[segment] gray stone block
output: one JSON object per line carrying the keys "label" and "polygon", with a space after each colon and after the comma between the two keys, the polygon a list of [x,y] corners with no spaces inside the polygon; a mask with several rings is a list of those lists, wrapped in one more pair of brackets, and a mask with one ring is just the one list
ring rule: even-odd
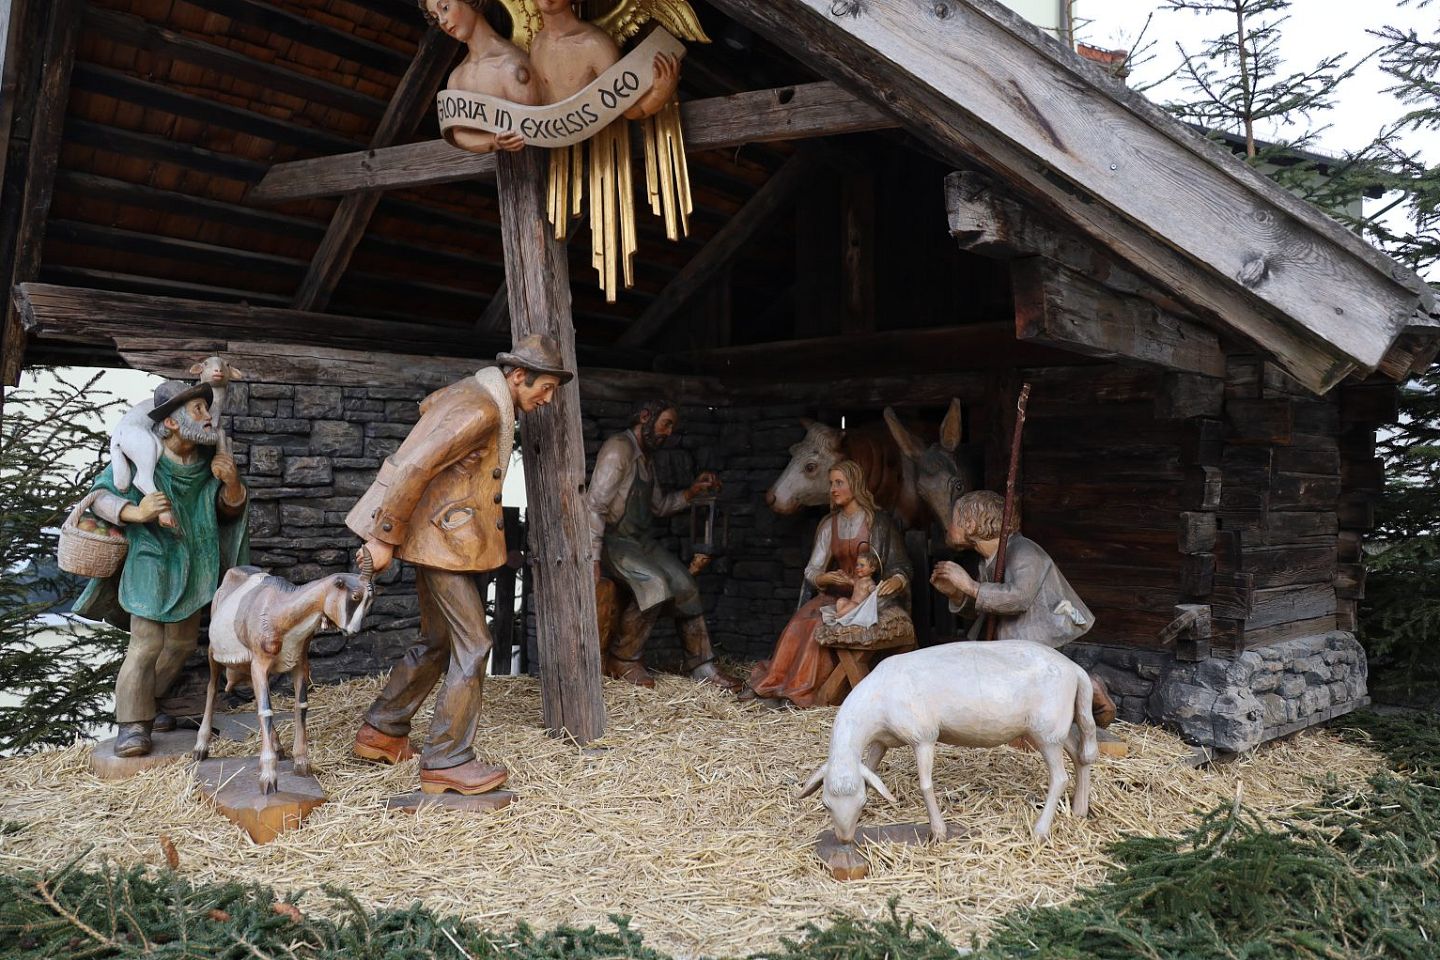
{"label": "gray stone block", "polygon": [[345,413],[345,402],[340,388],[331,386],[301,386],[295,393],[293,403],[294,416],[309,419],[342,419]]}
{"label": "gray stone block", "polygon": [[249,452],[248,473],[261,476],[277,476],[281,474],[283,463],[283,449],[277,446],[261,445],[252,445]]}
{"label": "gray stone block", "polygon": [[287,459],[284,469],[284,481],[289,484],[300,485],[326,485],[332,482],[332,470],[330,460],[325,457],[293,457]]}
{"label": "gray stone block", "polygon": [[366,455],[364,429],[361,425],[340,421],[315,421],[310,429],[309,447],[314,454],[335,457],[357,457]]}

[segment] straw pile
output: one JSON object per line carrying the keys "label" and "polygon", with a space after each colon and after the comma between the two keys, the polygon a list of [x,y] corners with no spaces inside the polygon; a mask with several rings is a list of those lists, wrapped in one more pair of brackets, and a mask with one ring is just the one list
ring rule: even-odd
{"label": "straw pile", "polygon": [[[182,874],[195,881],[256,880],[286,892],[340,884],[374,907],[406,907],[415,900],[501,933],[523,920],[544,930],[561,923],[606,926],[610,914],[630,915],[649,944],[679,955],[741,954],[774,946],[804,923],[837,911],[877,918],[890,897],[960,945],[1016,907],[1059,903],[1103,878],[1109,865],[1102,850],[1121,833],[1173,834],[1194,822],[1191,811],[1232,799],[1241,780],[1245,804],[1274,819],[1319,797],[1327,777],[1356,788],[1382,763],[1378,756],[1322,732],[1309,732],[1230,764],[1196,771],[1184,765],[1189,749],[1161,730],[1116,724],[1132,753],[1126,760],[1100,759],[1094,779],[1091,820],[1075,821],[1063,804],[1049,843],[1029,838],[1046,787],[1043,763],[1035,753],[941,748],[934,777],[947,818],[965,824],[969,834],[941,845],[870,847],[871,877],[850,883],[832,881],[813,853],[814,839],[829,821],[817,798],[794,799],[795,788],[825,757],[833,710],[771,711],[673,677],[662,677],[654,692],[606,681],[610,734],[586,751],[538,731],[539,687],[528,677],[489,680],[481,753],[508,766],[521,801],[499,814],[473,817],[435,811],[418,817],[384,811],[386,797],[416,788],[416,763],[389,770],[349,759],[348,744],[379,680],[359,681],[312,692],[311,732],[317,776],[332,798],[299,829],[262,848],[196,799],[185,768],[161,770],[120,783],[101,783],[87,773],[85,746],[0,763],[0,817],[27,827],[0,840],[0,870],[51,869],[93,844],[90,859],[163,867],[162,834],[174,840]],[[925,821],[912,755],[895,750],[880,770],[900,805],[872,796],[861,824]],[[216,755],[256,754],[259,745],[219,742]],[[303,901],[308,910],[321,909],[324,896]]]}

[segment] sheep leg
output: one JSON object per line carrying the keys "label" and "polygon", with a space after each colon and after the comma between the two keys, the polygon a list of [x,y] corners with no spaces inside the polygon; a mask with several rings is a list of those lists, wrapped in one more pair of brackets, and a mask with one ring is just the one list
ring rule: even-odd
{"label": "sheep leg", "polygon": [[888,749],[886,745],[878,741],[872,741],[866,748],[863,761],[865,766],[873,771],[877,771],[879,763],[882,762]]}
{"label": "sheep leg", "polygon": [[935,742],[921,742],[914,745],[920,787],[927,807],[932,840],[942,842],[947,839],[947,828],[934,793],[932,776],[935,753]]}
{"label": "sheep leg", "polygon": [[1073,724],[1067,735],[1064,746],[1065,752],[1070,755],[1076,771],[1076,780],[1071,803],[1073,816],[1084,818],[1088,816],[1088,808],[1090,788],[1091,765],[1082,761],[1082,745],[1078,729]]}
{"label": "sheep leg", "polygon": [[291,673],[295,696],[294,736],[293,755],[295,773],[302,776],[308,776],[310,772],[308,753],[307,715],[308,705],[307,701],[309,673],[308,657],[302,656]]}
{"label": "sheep leg", "polygon": [[1068,780],[1063,757],[1063,751],[1059,743],[1048,740],[1042,740],[1031,733],[1030,740],[1039,742],[1039,748],[1049,771],[1049,788],[1046,801],[1039,820],[1034,828],[1034,834],[1037,839],[1046,839],[1049,835],[1050,827],[1060,799],[1064,792]]}
{"label": "sheep leg", "polygon": [[215,705],[221,670],[220,664],[212,658],[209,658],[209,680],[207,690],[205,710],[192,754],[193,759],[198,762],[207,759],[212,730]]}
{"label": "sheep leg", "polygon": [[262,743],[260,758],[260,775],[259,782],[262,794],[271,794],[277,791],[278,779],[275,730],[268,678],[270,659],[257,656],[250,663],[252,684],[256,699],[257,711]]}

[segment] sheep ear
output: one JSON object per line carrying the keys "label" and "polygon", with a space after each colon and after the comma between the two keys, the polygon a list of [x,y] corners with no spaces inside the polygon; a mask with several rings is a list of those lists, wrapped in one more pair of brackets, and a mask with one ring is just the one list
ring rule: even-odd
{"label": "sheep ear", "polygon": [[239,370],[232,365],[228,365],[228,371],[229,379],[233,381],[240,381],[245,379],[245,375]]}
{"label": "sheep ear", "polygon": [[823,764],[814,772],[798,794],[798,798],[804,798],[815,792],[816,789],[822,784],[828,768],[828,761]]}
{"label": "sheep ear", "polygon": [[883,797],[888,801],[892,803],[897,802],[894,797],[881,780],[879,776],[862,763],[861,766],[861,772],[864,779]]}
{"label": "sheep ear", "polygon": [[198,362],[193,364],[189,370],[189,374],[198,374],[204,369],[204,365]]}

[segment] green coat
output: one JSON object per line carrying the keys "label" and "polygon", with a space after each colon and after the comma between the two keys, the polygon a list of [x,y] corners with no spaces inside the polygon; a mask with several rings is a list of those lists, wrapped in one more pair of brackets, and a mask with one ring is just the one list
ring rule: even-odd
{"label": "green coat", "polygon": [[[155,523],[127,523],[124,529],[129,548],[120,571],[109,579],[92,579],[72,609],[77,614],[128,629],[131,614],[162,623],[182,622],[209,604],[226,569],[249,562],[248,525],[248,501],[237,519],[222,522],[216,511],[221,482],[211,474],[209,455],[192,465],[182,465],[162,456],[156,467],[155,480],[158,490],[167,496],[184,537]],[[91,489],[102,489],[138,504],[144,495],[133,485],[123,493],[114,486],[113,468],[106,468]]]}

